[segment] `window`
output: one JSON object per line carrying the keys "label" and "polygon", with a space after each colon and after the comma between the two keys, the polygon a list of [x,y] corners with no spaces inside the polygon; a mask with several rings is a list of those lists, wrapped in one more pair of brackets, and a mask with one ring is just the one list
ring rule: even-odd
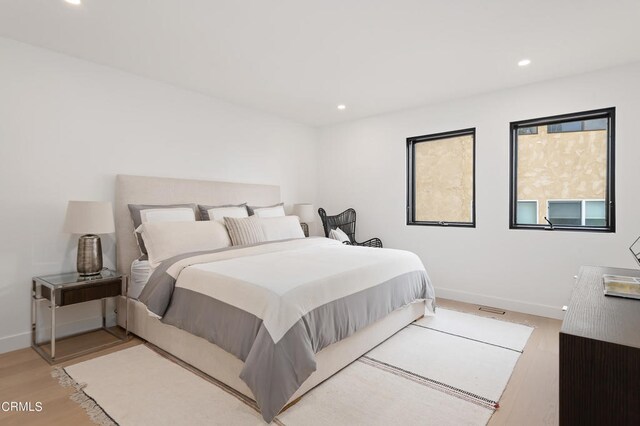
{"label": "window", "polygon": [[549,220],[554,226],[562,224],[584,226],[603,226],[606,224],[605,209],[605,200],[548,200],[548,212],[547,216]]}
{"label": "window", "polygon": [[535,200],[531,201],[529,200],[517,201],[517,216],[520,224],[538,224],[538,202]]}
{"label": "window", "polygon": [[605,119],[594,119],[590,120],[567,122],[547,125],[547,133],[576,132],[591,130],[607,130],[608,121],[605,117]]}
{"label": "window", "polygon": [[554,225],[577,225],[579,226],[583,224],[582,217],[582,205],[581,201],[573,201],[560,200],[556,201],[548,201],[548,210],[547,219]]}
{"label": "window", "polygon": [[511,139],[510,166],[511,170],[510,193],[510,228],[583,230],[615,232],[614,177],[614,160],[615,108],[605,109],[523,121],[511,123]]}
{"label": "window", "polygon": [[534,127],[524,127],[518,128],[518,135],[536,134],[538,133],[538,129],[537,126],[532,126]]}
{"label": "window", "polygon": [[407,138],[407,224],[415,225],[464,226],[475,227],[475,128],[464,130]]}
{"label": "window", "polygon": [[606,226],[606,209],[605,207],[606,205],[604,200],[584,200],[584,225],[591,226]]}

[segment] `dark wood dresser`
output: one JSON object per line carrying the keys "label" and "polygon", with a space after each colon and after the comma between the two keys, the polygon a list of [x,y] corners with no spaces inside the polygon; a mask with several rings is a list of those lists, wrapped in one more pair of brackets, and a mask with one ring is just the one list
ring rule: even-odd
{"label": "dark wood dresser", "polygon": [[580,271],[560,333],[560,361],[559,369],[560,425],[640,425],[640,300],[636,300],[605,296],[603,292],[602,274],[640,276],[640,271],[624,269],[599,267],[582,267]]}

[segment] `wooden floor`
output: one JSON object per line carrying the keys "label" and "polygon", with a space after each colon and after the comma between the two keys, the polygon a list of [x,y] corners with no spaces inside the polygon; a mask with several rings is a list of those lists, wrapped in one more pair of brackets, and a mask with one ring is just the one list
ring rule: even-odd
{"label": "wooden floor", "polygon": [[[81,407],[68,397],[73,393],[72,388],[59,386],[57,379],[51,377],[52,367],[33,350],[29,348],[0,355],[0,401],[42,402],[42,412],[0,412],[0,425],[79,425],[91,425],[95,426]],[[58,341],[56,350],[59,355],[75,352],[88,346],[99,346],[115,339],[112,335],[104,331],[96,331],[76,338]],[[130,341],[111,348],[58,364],[58,366],[64,366],[76,363],[142,343],[139,339],[135,338]]]}
{"label": "wooden floor", "polygon": [[[500,401],[500,406],[491,419],[488,425],[554,425],[558,423],[558,333],[562,322],[557,320],[510,312],[503,315],[490,314],[478,310],[478,306],[438,298],[438,306],[534,326],[534,330]],[[43,406],[42,412],[20,413],[0,412],[0,425],[89,425],[93,424],[79,405],[70,400],[71,388],[62,388],[51,375],[52,367],[30,348],[0,355],[0,401],[41,402]],[[95,332],[73,340],[60,342],[58,351],[74,351],[77,345],[102,344],[113,337],[105,332]],[[60,364],[64,366],[140,344],[140,340],[135,338],[127,343]]]}

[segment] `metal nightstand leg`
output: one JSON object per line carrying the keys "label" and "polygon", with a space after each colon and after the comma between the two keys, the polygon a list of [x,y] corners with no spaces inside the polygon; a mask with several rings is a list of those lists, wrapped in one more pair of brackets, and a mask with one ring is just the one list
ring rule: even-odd
{"label": "metal nightstand leg", "polygon": [[102,328],[104,329],[108,328],[106,326],[106,299],[102,298],[104,299],[101,299],[101,306],[102,324]]}
{"label": "metal nightstand leg", "polygon": [[[121,295],[124,299],[125,307],[124,332],[117,332],[106,326],[106,299],[102,299],[102,317],[103,315],[102,329],[124,342],[129,340],[128,320],[129,316],[129,299],[128,295],[129,285],[129,277],[125,275],[122,278],[122,290]],[[119,299],[120,296],[116,296],[111,299],[115,302],[116,323],[114,328],[119,329],[123,329],[118,325]]]}
{"label": "metal nightstand leg", "polygon": [[128,340],[129,332],[128,326],[129,310],[129,293],[128,295],[129,287],[129,275],[125,276],[125,303],[126,307],[125,314],[125,336]]}
{"label": "metal nightstand leg", "polygon": [[56,307],[56,294],[55,290],[51,292],[51,300],[50,304],[51,314],[51,359],[55,361],[55,354],[56,346],[55,348],[56,326],[56,321],[55,317]]}
{"label": "metal nightstand leg", "polygon": [[32,332],[31,340],[32,346],[37,346],[37,308],[36,304],[37,298],[37,290],[35,280],[32,283],[32,295],[31,312],[32,328],[31,332]]}

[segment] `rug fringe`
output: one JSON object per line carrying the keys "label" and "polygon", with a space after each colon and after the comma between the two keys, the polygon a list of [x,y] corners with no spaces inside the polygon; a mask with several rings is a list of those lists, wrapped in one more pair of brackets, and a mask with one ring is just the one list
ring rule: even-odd
{"label": "rug fringe", "polygon": [[80,405],[80,406],[88,415],[93,423],[102,426],[119,426],[93,399],[84,392],[86,385],[78,383],[61,367],[55,367],[51,372],[51,376],[56,379],[62,387],[72,387],[76,391],[70,395],[70,399]]}

